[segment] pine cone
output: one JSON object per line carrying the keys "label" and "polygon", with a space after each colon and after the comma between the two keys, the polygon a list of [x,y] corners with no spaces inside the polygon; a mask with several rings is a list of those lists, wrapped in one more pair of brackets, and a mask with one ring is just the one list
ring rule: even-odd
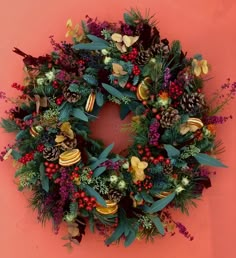
{"label": "pine cone", "polygon": [[60,154],[59,148],[57,147],[46,147],[48,148],[44,148],[43,153],[44,160],[45,159],[49,161],[54,161],[58,159]]}
{"label": "pine cone", "polygon": [[168,57],[170,51],[169,47],[169,43],[167,39],[163,39],[159,44],[155,44],[150,47],[149,52],[152,57],[155,57],[157,55],[163,55],[161,56],[165,58]]}
{"label": "pine cone", "polygon": [[194,114],[195,114],[201,111],[205,105],[204,98],[205,97],[201,94],[196,92],[189,94],[188,93],[184,93],[180,102],[180,104],[183,110],[189,113]]}
{"label": "pine cone", "polygon": [[164,174],[172,174],[173,170],[173,166],[170,164],[163,164],[163,170]]}
{"label": "pine cone", "polygon": [[180,116],[178,112],[179,111],[173,108],[174,107],[169,107],[169,108],[163,111],[162,110],[161,116],[160,123],[163,128],[169,128],[173,126],[180,118]]}
{"label": "pine cone", "polygon": [[115,189],[111,189],[108,194],[108,197],[109,199],[118,203],[121,199],[123,195],[121,191],[120,193],[120,191]]}
{"label": "pine cone", "polygon": [[72,139],[67,138],[67,139],[62,142],[60,146],[62,150],[68,150],[76,148],[77,144],[77,140],[76,138]]}
{"label": "pine cone", "polygon": [[81,95],[79,93],[70,91],[68,88],[64,90],[63,93],[64,97],[68,102],[73,103],[74,103],[81,99]]}
{"label": "pine cone", "polygon": [[152,56],[151,55],[149,51],[147,50],[143,50],[145,51],[140,51],[137,57],[136,62],[136,63],[140,65],[144,65],[148,63]]}

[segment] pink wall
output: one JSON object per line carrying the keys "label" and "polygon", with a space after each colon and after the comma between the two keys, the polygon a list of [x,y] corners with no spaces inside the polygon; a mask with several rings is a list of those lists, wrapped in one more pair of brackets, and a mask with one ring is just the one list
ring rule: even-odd
{"label": "pink wall", "polygon": [[[56,40],[64,40],[65,28],[65,21],[70,17],[75,21],[80,21],[87,13],[92,17],[97,16],[101,19],[116,21],[121,18],[124,11],[130,7],[137,7],[141,10],[150,9],[151,13],[155,13],[162,36],[171,39],[180,39],[184,48],[189,54],[202,53],[212,66],[211,75],[213,79],[206,85],[209,93],[216,89],[229,77],[236,81],[236,67],[235,63],[236,53],[236,4],[235,0],[142,0],[110,0],[88,1],[70,0],[66,1],[46,0],[35,1],[25,0],[8,0],[0,3],[0,31],[1,35],[0,48],[0,90],[5,90],[12,96],[17,93],[9,88],[13,81],[20,82],[23,77],[21,58],[11,52],[12,48],[15,46],[34,55],[45,53],[50,50],[50,46],[48,37],[54,33]],[[192,209],[190,217],[186,217],[176,213],[176,217],[181,219],[195,237],[194,241],[190,242],[179,235],[162,239],[157,239],[155,243],[136,242],[133,246],[127,248],[114,246],[104,247],[102,237],[88,233],[80,247],[76,247],[70,257],[105,258],[131,258],[150,257],[173,258],[232,258],[236,257],[235,244],[236,216],[235,193],[236,171],[235,152],[236,138],[233,133],[236,128],[236,103],[234,100],[224,113],[234,115],[235,119],[218,128],[218,135],[225,143],[226,151],[221,157],[224,163],[229,164],[229,169],[223,170],[218,170],[217,175],[212,179],[213,187],[205,192],[204,197],[198,203],[198,209]],[[13,178],[14,172],[11,161],[1,163],[0,198],[0,258],[55,258],[63,258],[69,256],[66,249],[62,247],[61,232],[57,235],[53,234],[49,223],[43,228],[37,221],[36,214],[27,207],[27,194],[23,194],[17,191]],[[13,136],[1,132],[1,137],[0,148],[13,141]],[[3,116],[6,105],[1,102],[0,115]],[[103,116],[104,122],[99,124],[106,123],[107,117]]]}

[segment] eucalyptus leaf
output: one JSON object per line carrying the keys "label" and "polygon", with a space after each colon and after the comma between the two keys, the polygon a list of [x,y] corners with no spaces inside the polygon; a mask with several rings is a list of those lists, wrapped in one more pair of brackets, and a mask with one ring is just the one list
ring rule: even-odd
{"label": "eucalyptus leaf", "polygon": [[102,173],[106,171],[106,167],[102,166],[103,167],[98,167],[98,168],[94,170],[93,176],[96,177],[100,176]]}
{"label": "eucalyptus leaf", "polygon": [[180,151],[176,148],[173,146],[168,144],[164,144],[164,147],[168,154],[168,157],[172,158],[176,158],[180,155]]}
{"label": "eucalyptus leaf", "polygon": [[99,50],[106,49],[109,45],[110,44],[106,41],[93,35],[88,34],[87,37],[93,42],[89,43],[80,43],[73,46],[72,48],[76,50]]}
{"label": "eucalyptus leaf", "polygon": [[15,150],[12,150],[11,155],[15,160],[19,160],[22,156],[20,153]]}
{"label": "eucalyptus leaf", "polygon": [[124,96],[121,92],[112,86],[104,83],[102,83],[103,88],[107,90],[107,92],[114,96],[115,97],[119,98],[117,99],[122,99]]}
{"label": "eucalyptus leaf", "polygon": [[79,92],[79,88],[78,84],[74,83],[72,83],[70,84],[68,89],[72,92],[76,92],[75,93]]}
{"label": "eucalyptus leaf", "polygon": [[39,168],[40,172],[40,178],[42,187],[47,193],[49,190],[49,180],[45,173],[45,168],[43,163],[41,163]]}
{"label": "eucalyptus leaf", "polygon": [[120,119],[123,120],[125,119],[128,114],[129,114],[130,110],[129,106],[126,104],[122,103],[120,106]]}
{"label": "eucalyptus leaf", "polygon": [[107,160],[107,158],[100,158],[102,159],[97,159],[95,162],[88,166],[92,169],[93,170],[99,166],[99,165]]}
{"label": "eucalyptus leaf", "polygon": [[104,96],[101,92],[97,92],[96,95],[96,104],[100,107],[102,107],[104,103]]}
{"label": "eucalyptus leaf", "polygon": [[125,247],[127,247],[131,245],[134,241],[136,238],[136,234],[134,230],[130,230],[129,233],[126,238],[124,243]]}
{"label": "eucalyptus leaf", "polygon": [[77,118],[83,121],[88,122],[88,118],[83,111],[79,108],[74,108],[72,111],[72,115]]}
{"label": "eucalyptus leaf", "polygon": [[105,244],[108,245],[109,245],[113,242],[117,240],[121,237],[124,232],[124,227],[123,223],[120,223],[113,233],[109,238],[105,240]]}
{"label": "eucalyptus leaf", "polygon": [[99,156],[98,159],[100,159],[107,158],[107,157],[111,151],[114,146],[113,142],[112,144],[111,144],[105,148]]}
{"label": "eucalyptus leaf", "polygon": [[204,153],[199,153],[194,156],[194,157],[200,164],[205,165],[217,167],[222,167],[227,168],[227,166],[222,163],[218,160]]}
{"label": "eucalyptus leaf", "polygon": [[149,207],[145,207],[145,211],[147,211],[149,213],[154,213],[160,211],[165,207],[173,200],[175,196],[175,192],[172,193],[166,197],[155,202]]}
{"label": "eucalyptus leaf", "polygon": [[161,235],[164,235],[165,234],[165,230],[163,225],[160,219],[159,218],[159,217],[150,216],[150,218],[157,229]]}
{"label": "eucalyptus leaf", "polygon": [[98,84],[97,78],[93,75],[89,74],[84,74],[83,77],[84,80],[88,83],[94,86],[97,86]]}

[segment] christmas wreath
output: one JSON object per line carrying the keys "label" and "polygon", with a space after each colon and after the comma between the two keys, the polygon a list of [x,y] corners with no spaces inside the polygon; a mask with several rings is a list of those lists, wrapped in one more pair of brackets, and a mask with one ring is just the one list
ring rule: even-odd
{"label": "christmas wreath", "polygon": [[[139,11],[132,9],[124,15],[124,21],[118,23],[100,22],[87,16],[81,27],[72,25],[71,19],[67,23],[67,35],[72,37],[73,43],[57,42],[50,36],[53,49],[52,53],[37,57],[30,56],[15,47],[14,52],[22,56],[26,75],[23,85],[13,82],[12,86],[21,92],[20,96],[12,102],[17,104],[8,111],[8,117],[2,119],[1,123],[7,132],[16,132],[16,141],[2,152],[1,159],[7,159],[11,154],[17,165],[16,175],[19,190],[29,189],[32,193],[30,201],[33,208],[37,209],[39,220],[43,222],[52,218],[55,232],[58,232],[61,223],[66,222],[69,233],[62,238],[67,241],[66,246],[70,249],[72,243],[78,244],[82,240],[87,224],[92,231],[96,230],[105,236],[106,245],[122,240],[127,247],[137,238],[151,239],[155,236],[178,230],[192,241],[193,237],[181,223],[174,220],[171,215],[172,208],[178,208],[185,212],[202,194],[203,189],[211,186],[208,166],[226,167],[214,156],[223,149],[216,139],[215,125],[223,122],[229,118],[215,115],[236,93],[236,84],[228,81],[213,96],[212,100],[207,101],[203,92],[203,84],[209,68],[207,61],[200,54],[190,58],[183,52],[179,41],[171,42],[161,38],[153,17],[147,15],[143,17]],[[120,118],[124,119],[131,111],[132,118],[129,124],[123,127],[132,134],[132,142],[122,154],[111,153],[113,145],[105,146],[101,141],[91,138],[90,121],[95,120],[102,107],[107,102],[116,103],[120,108]],[[1,98],[8,100],[5,93],[1,92]]]}

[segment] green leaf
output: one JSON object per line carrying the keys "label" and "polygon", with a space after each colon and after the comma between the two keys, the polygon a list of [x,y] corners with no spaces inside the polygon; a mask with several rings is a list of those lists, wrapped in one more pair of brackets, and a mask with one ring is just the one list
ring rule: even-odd
{"label": "green leaf", "polygon": [[124,96],[120,91],[110,85],[103,83],[102,84],[103,88],[107,90],[107,92],[116,97],[119,99],[122,99]]}
{"label": "green leaf", "polygon": [[124,232],[124,227],[122,223],[118,225],[118,226],[113,233],[109,238],[105,240],[105,244],[108,245],[109,245],[113,242],[117,240],[121,237]]}
{"label": "green leaf", "polygon": [[76,50],[99,50],[106,49],[109,45],[110,44],[106,41],[93,35],[88,34],[87,37],[93,42],[89,43],[80,43],[73,46],[72,48]]}
{"label": "green leaf", "polygon": [[68,90],[69,88],[69,91],[77,93],[78,91],[79,93],[79,88],[78,84],[74,83],[72,83],[70,84]]}
{"label": "green leaf", "polygon": [[26,135],[26,131],[22,130],[18,132],[16,136],[16,140],[18,140],[23,139]]}
{"label": "green leaf", "polygon": [[103,167],[98,167],[98,168],[94,170],[93,176],[96,177],[100,176],[105,170],[106,172],[106,167],[102,166]]}
{"label": "green leaf", "polygon": [[89,216],[89,223],[90,231],[94,233],[95,229],[94,216]]}
{"label": "green leaf", "polygon": [[20,153],[15,150],[12,150],[11,155],[15,160],[19,160],[22,156]]}
{"label": "green leaf", "polygon": [[40,172],[40,179],[41,181],[42,187],[47,193],[49,190],[49,180],[45,173],[45,168],[43,163],[41,163],[39,168]]}
{"label": "green leaf", "polygon": [[97,92],[96,95],[96,104],[100,107],[102,107],[104,103],[104,96],[101,92]]}
{"label": "green leaf", "polygon": [[145,207],[145,210],[149,213],[154,213],[160,211],[165,207],[173,200],[175,196],[175,192],[172,193],[166,197],[155,202],[149,207]]}
{"label": "green leaf", "polygon": [[129,106],[126,104],[122,103],[120,106],[120,118],[121,120],[125,119],[125,117],[129,114],[130,110]]}
{"label": "green leaf", "polygon": [[142,197],[145,201],[149,203],[153,203],[154,200],[153,200],[152,196],[151,196],[145,192],[141,192]]}
{"label": "green leaf", "polygon": [[180,151],[173,146],[168,144],[164,144],[164,147],[168,154],[168,157],[172,158],[176,158],[180,155]]}
{"label": "green leaf", "polygon": [[87,191],[90,196],[95,197],[98,203],[103,206],[106,207],[106,203],[105,201],[98,192],[89,186],[88,185],[84,185],[85,190]]}
{"label": "green leaf", "polygon": [[113,142],[112,144],[111,144],[105,148],[99,156],[98,159],[107,158],[107,157],[111,151],[114,146]]}
{"label": "green leaf", "polygon": [[222,167],[227,168],[227,166],[222,163],[218,160],[204,153],[199,153],[194,156],[195,158],[200,164],[205,165],[217,167]]}
{"label": "green leaf", "polygon": [[90,40],[94,42],[103,44],[109,46],[109,43],[101,38],[91,34],[88,34],[87,36]]}
{"label": "green leaf", "polygon": [[88,166],[93,170],[97,167],[102,163],[106,161],[108,159],[106,158],[101,158],[103,159],[98,159],[93,163],[90,165]]}
{"label": "green leaf", "polygon": [[97,78],[93,75],[89,74],[84,74],[83,77],[84,80],[91,85],[95,86],[99,85],[98,84]]}
{"label": "green leaf", "polygon": [[3,128],[8,132],[14,132],[19,131],[19,127],[16,124],[14,120],[6,119],[4,119],[2,118],[0,125]]}
{"label": "green leaf", "polygon": [[165,234],[165,230],[163,225],[160,219],[159,218],[159,217],[150,216],[150,218],[157,229],[161,235],[164,235]]}
{"label": "green leaf", "polygon": [[83,111],[79,108],[74,108],[72,112],[72,115],[77,118],[83,121],[88,122],[88,118]]}
{"label": "green leaf", "polygon": [[59,121],[67,121],[73,108],[71,104],[67,102],[64,102],[60,108],[59,107],[60,112],[59,117]]}
{"label": "green leaf", "polygon": [[125,247],[127,247],[131,245],[134,241],[136,238],[136,234],[134,230],[130,230],[129,233],[126,238],[124,243]]}

